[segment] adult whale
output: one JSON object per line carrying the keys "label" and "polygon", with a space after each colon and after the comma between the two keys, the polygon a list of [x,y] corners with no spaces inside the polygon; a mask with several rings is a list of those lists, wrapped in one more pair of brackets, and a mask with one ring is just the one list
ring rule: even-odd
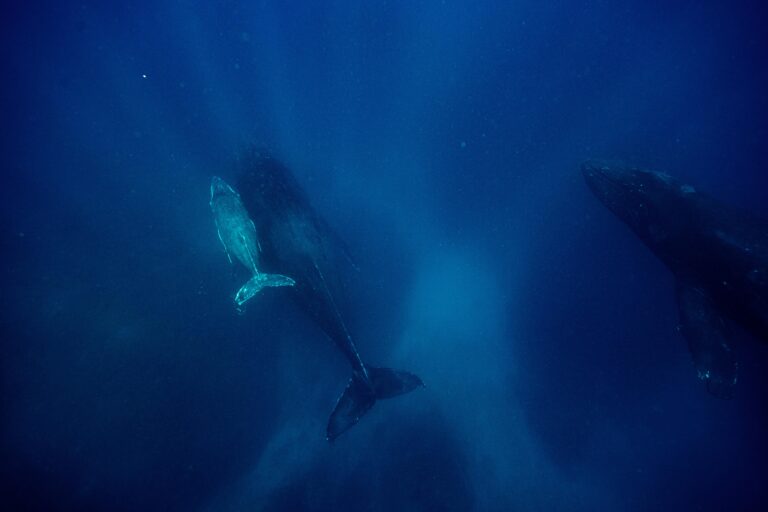
{"label": "adult whale", "polygon": [[288,169],[272,156],[250,151],[242,160],[242,174],[237,182],[244,204],[259,233],[264,264],[272,271],[291,276],[295,279],[295,285],[289,292],[305,313],[313,319],[344,355],[352,367],[352,376],[348,385],[338,400],[327,425],[327,440],[332,441],[355,424],[374,404],[376,400],[389,398],[412,391],[424,384],[417,376],[407,372],[375,367],[363,363],[338,308],[339,279],[337,267],[345,252],[338,238],[312,208],[306,195]]}
{"label": "adult whale", "polygon": [[768,342],[768,222],[743,211],[728,206],[663,173],[586,161],[582,166],[582,172],[589,187],[604,204],[627,224],[635,233],[675,275],[681,330],[688,343],[699,378],[705,381],[709,392],[720,397],[730,397],[737,378],[737,362],[730,345],[729,321],[735,321],[758,338]]}

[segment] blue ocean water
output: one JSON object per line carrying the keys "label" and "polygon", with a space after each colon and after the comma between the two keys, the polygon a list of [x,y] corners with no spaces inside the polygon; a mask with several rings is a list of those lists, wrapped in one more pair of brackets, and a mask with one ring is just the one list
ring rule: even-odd
{"label": "blue ocean water", "polygon": [[[761,2],[556,1],[555,2],[235,1],[36,2],[4,8],[0,50],[3,65],[0,212],[2,240],[2,393],[0,495],[2,510],[344,511],[675,510],[763,510],[768,502],[768,347],[739,330],[735,332],[741,376],[732,400],[713,399],[697,378],[678,325],[672,274],[587,189],[578,167],[587,158],[611,158],[669,173],[724,201],[768,218],[768,48]],[[427,387],[377,405],[332,445],[324,437],[328,416],[350,377],[349,366],[313,322],[277,289],[261,293],[239,314],[231,300],[240,283],[219,242],[208,202],[211,175],[237,181],[236,160],[253,145],[267,149],[290,168],[317,211],[344,240],[355,262],[344,273],[343,318],[365,360],[418,373]]]}

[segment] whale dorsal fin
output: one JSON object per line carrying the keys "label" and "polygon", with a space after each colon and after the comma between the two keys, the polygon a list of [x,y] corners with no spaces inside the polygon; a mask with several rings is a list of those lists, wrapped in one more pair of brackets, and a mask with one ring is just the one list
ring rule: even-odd
{"label": "whale dorsal fin", "polygon": [[709,392],[721,398],[731,398],[732,390],[737,381],[738,367],[735,355],[729,345],[730,330],[725,320],[715,306],[711,297],[701,288],[693,284],[678,280],[677,287],[677,298],[681,324],[680,328],[687,341],[699,378],[705,381]]}

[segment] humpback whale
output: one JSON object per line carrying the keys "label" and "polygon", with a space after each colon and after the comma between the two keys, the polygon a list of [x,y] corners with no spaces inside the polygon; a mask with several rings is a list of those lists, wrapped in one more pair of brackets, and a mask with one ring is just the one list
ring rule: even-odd
{"label": "humpback whale", "polygon": [[272,156],[251,152],[243,160],[243,172],[237,185],[242,194],[243,202],[259,233],[264,264],[271,270],[293,276],[297,283],[289,292],[302,311],[313,320],[342,353],[352,367],[352,377],[338,400],[327,424],[326,438],[331,441],[356,424],[377,400],[389,398],[409,392],[424,385],[417,376],[408,372],[371,366],[363,362],[343,319],[339,308],[340,288],[339,268],[344,260],[349,260],[347,251],[340,239],[315,212],[303,190],[287,168]]}
{"label": "humpback whale", "polygon": [[738,364],[731,345],[731,322],[738,323],[758,339],[768,343],[768,221],[756,217],[747,212],[728,206],[663,173],[586,161],[582,166],[582,173],[592,192],[627,225],[674,274],[681,331],[687,342],[699,378],[705,381],[708,391],[718,397],[729,398],[737,380]]}
{"label": "humpback whale", "polygon": [[210,193],[210,203],[219,238],[231,263],[233,263],[232,256],[251,272],[252,277],[239,289],[235,296],[235,302],[240,306],[265,287],[294,286],[294,280],[284,275],[261,273],[258,267],[259,261],[258,239],[255,227],[242,204],[239,194],[219,177],[215,176],[211,180]]}

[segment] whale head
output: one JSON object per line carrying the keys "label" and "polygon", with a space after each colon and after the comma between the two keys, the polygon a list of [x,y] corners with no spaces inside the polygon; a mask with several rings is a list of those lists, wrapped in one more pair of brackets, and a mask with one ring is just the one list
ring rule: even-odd
{"label": "whale head", "polygon": [[211,181],[210,190],[211,197],[210,198],[212,202],[218,197],[227,196],[237,195],[233,188],[227,184],[224,180],[217,176],[213,176]]}
{"label": "whale head", "polygon": [[647,242],[660,241],[668,235],[683,219],[688,201],[696,192],[694,188],[679,181],[664,173],[622,166],[610,165],[594,161],[589,161],[581,165],[581,170],[588,186],[601,202],[628,225],[642,238]]}

